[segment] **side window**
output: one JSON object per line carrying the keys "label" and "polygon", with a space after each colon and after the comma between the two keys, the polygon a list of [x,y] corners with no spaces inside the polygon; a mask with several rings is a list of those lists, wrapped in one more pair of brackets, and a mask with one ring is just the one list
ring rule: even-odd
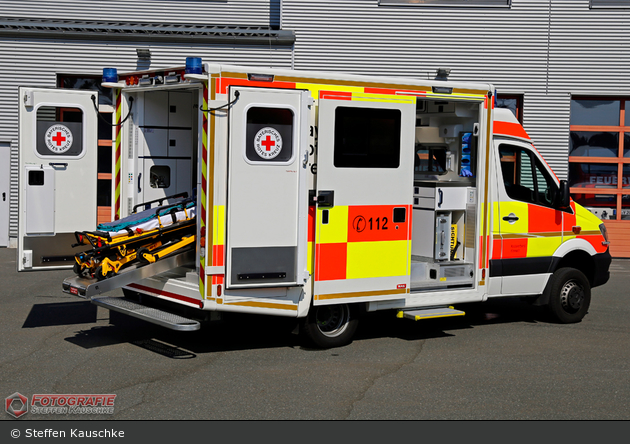
{"label": "side window", "polygon": [[539,160],[532,152],[524,148],[503,144],[499,148],[500,160],[503,179],[506,192],[510,198],[524,202],[533,203],[549,207],[553,207],[559,194],[557,186],[555,182]]}
{"label": "side window", "polygon": [[271,163],[286,162],[290,161],[293,156],[293,125],[294,115],[292,109],[257,107],[253,107],[247,110],[247,122],[245,154],[247,159],[252,162],[261,163]]}
{"label": "side window", "polygon": [[48,106],[43,106],[37,109],[37,135],[36,152],[39,157],[78,157],[84,154],[82,141],[83,133],[83,111],[76,108],[67,108]]}
{"label": "side window", "polygon": [[393,109],[337,107],[335,112],[334,156],[333,163],[336,168],[398,168],[400,164],[401,136],[401,111]]}

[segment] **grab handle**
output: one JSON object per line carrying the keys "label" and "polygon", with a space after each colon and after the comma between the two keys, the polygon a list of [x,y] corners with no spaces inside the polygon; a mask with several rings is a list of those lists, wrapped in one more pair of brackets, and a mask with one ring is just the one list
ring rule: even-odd
{"label": "grab handle", "polygon": [[141,179],[142,173],[139,173],[138,176],[138,185],[137,183],[138,189],[138,193],[141,193],[142,189],[141,191]]}

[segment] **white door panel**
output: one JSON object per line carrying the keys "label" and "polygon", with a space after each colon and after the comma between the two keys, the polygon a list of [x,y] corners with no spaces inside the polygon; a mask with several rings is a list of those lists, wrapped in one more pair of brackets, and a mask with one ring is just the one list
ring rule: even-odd
{"label": "white door panel", "polygon": [[25,251],[32,260],[32,269],[67,267],[72,266],[75,252],[71,247],[74,242],[74,231],[95,230],[97,222],[97,112],[91,98],[97,101],[98,93],[91,91],[68,90],[20,87],[19,92],[19,161],[20,183],[19,203],[18,270],[25,270]]}

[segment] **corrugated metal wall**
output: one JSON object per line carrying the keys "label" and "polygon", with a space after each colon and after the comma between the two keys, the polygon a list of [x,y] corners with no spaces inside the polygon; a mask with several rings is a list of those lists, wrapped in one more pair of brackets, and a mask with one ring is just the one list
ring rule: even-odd
{"label": "corrugated metal wall", "polygon": [[512,0],[510,8],[468,8],[380,5],[378,0],[315,1],[283,0],[283,29],[295,30],[297,37],[295,48],[295,68],[342,71],[433,78],[438,67],[452,68],[451,80],[489,81],[496,85],[500,93],[524,93],[524,125],[540,150],[561,178],[567,175],[568,135],[570,95],[578,93],[630,94],[630,53],[628,23],[630,10],[589,9],[590,0]]}
{"label": "corrugated metal wall", "polygon": [[[104,66],[115,66],[121,71],[183,65],[187,56],[200,56],[207,62],[291,68],[292,52],[290,47],[268,47],[264,45],[210,45],[175,45],[138,42],[73,41],[0,38],[0,45],[0,127],[0,141],[12,143],[12,177],[9,233],[10,237],[17,237],[18,221],[17,199],[18,193],[17,174],[18,86],[55,87],[57,73],[74,73],[100,75]],[[77,20],[110,20],[130,22],[181,23],[196,23],[215,26],[278,26],[280,9],[278,0],[219,0],[215,1],[151,0],[93,2],[84,0],[48,1],[33,0],[26,2],[2,1],[0,3],[0,17],[12,17]],[[152,55],[149,67],[146,63],[138,64],[135,48],[150,48]]]}
{"label": "corrugated metal wall", "polygon": [[450,79],[493,82],[501,93],[524,93],[524,124],[537,146],[561,178],[567,175],[568,135],[571,94],[601,94],[630,95],[630,33],[627,26],[630,16],[629,9],[589,9],[590,0],[512,0],[511,8],[474,8],[379,5],[379,0],[215,0],[151,0],[94,2],[82,0],[16,2],[0,0],[0,16],[50,19],[105,20],[243,26],[276,26],[281,22],[283,30],[295,30],[296,40],[293,62],[291,49],[259,46],[174,45],[36,40],[0,39],[0,120],[0,141],[14,142],[17,136],[17,85],[54,86],[56,72],[100,74],[102,66],[115,64],[121,71],[137,69],[135,47],[151,48],[153,67],[181,64],[187,55],[198,55],[211,62],[287,67],[306,69],[433,78],[438,67],[452,68]]}
{"label": "corrugated metal wall", "polygon": [[270,2],[261,0],[132,0],[108,0],[104,1],[76,0],[32,0],[17,2],[13,0],[1,0],[0,5],[0,16],[9,17],[21,17],[51,19],[115,21],[170,23],[199,23],[211,25],[250,26],[269,26],[270,18]]}

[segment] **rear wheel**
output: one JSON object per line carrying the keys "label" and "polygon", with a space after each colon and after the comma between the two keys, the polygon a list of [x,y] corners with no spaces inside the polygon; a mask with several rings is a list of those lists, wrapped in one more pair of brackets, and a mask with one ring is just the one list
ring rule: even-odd
{"label": "rear wheel", "polygon": [[303,323],[302,330],[311,343],[320,348],[331,348],[343,346],[350,343],[358,325],[358,320],[355,308],[347,304],[340,304],[336,305],[331,305],[312,307],[311,308],[307,317]]}
{"label": "rear wheel", "polygon": [[573,268],[561,268],[551,276],[551,280],[547,288],[549,299],[549,309],[552,315],[561,323],[576,323],[581,321],[586,314],[590,305],[591,295],[591,288],[588,280],[582,272]]}

